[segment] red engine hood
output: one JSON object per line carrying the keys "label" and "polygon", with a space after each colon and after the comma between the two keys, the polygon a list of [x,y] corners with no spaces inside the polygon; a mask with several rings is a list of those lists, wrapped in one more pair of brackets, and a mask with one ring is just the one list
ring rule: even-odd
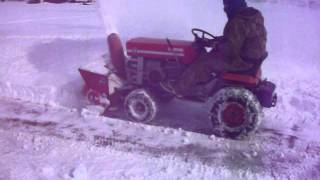
{"label": "red engine hood", "polygon": [[133,57],[140,57],[156,59],[171,60],[175,60],[177,57],[183,64],[188,64],[194,61],[198,54],[198,53],[192,45],[192,41],[176,40],[169,40],[172,46],[173,47],[171,47],[166,39],[149,38],[143,37],[138,37],[140,38],[135,38],[130,40],[126,42],[127,55]]}

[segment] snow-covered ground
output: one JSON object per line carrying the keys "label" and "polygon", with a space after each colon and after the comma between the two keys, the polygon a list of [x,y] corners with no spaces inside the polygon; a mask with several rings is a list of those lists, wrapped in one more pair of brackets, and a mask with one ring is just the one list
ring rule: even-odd
{"label": "snow-covered ground", "polygon": [[220,1],[205,0],[200,3],[195,1],[165,0],[157,2],[145,0],[132,1],[120,0],[107,0],[98,9],[95,5],[85,6],[77,4],[51,4],[45,3],[30,5],[20,2],[0,2],[0,95],[0,179],[186,179],[317,179],[320,175],[320,81],[317,76],[320,72],[320,26],[318,22],[320,15],[319,9],[312,9],[273,3],[250,3],[264,13],[268,32],[268,44],[269,56],[263,67],[264,76],[276,83],[279,96],[278,107],[265,111],[265,119],[256,136],[244,141],[236,141],[218,138],[211,135],[210,127],[205,108],[197,104],[174,101],[163,108],[157,120],[150,125],[130,123],[126,121],[96,116],[92,110],[87,110],[81,91],[83,84],[77,68],[92,62],[104,62],[102,55],[107,54],[106,35],[113,31],[119,32],[123,41],[136,36],[164,37],[192,40],[191,27],[199,27],[220,35],[226,20]]}
{"label": "snow-covered ground", "polygon": [[22,103],[18,100],[1,98],[0,113],[0,171],[4,179],[155,179],[283,179],[311,179],[319,176],[319,167],[320,145],[315,141],[307,140],[270,129],[261,131],[251,138],[244,141],[230,140],[173,128],[144,125],[105,117],[100,117],[92,111],[77,111],[60,107],[53,107],[30,103]]}

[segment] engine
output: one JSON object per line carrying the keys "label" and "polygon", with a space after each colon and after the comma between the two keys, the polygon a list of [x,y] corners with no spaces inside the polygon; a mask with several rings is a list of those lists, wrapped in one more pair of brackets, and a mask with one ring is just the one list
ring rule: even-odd
{"label": "engine", "polygon": [[126,63],[126,69],[128,81],[138,85],[147,84],[153,86],[157,86],[160,82],[164,80],[177,79],[183,70],[187,66],[195,60],[199,53],[193,45],[193,41],[171,40],[167,39],[145,38],[135,38],[130,40],[126,44],[127,54],[129,57]]}

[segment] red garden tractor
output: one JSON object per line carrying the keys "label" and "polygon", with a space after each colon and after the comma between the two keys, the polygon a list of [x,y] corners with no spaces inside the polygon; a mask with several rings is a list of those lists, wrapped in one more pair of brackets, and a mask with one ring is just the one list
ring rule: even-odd
{"label": "red garden tractor", "polygon": [[[118,35],[114,33],[108,36],[108,41],[110,56],[110,64],[105,66],[105,72],[96,72],[87,68],[79,68],[80,72],[84,80],[88,90],[86,94],[87,98],[91,103],[107,106],[120,105],[124,107],[124,111],[131,120],[138,122],[149,122],[155,119],[159,108],[165,103],[175,98],[175,96],[165,91],[159,84],[164,81],[176,81],[184,70],[192,63],[197,60],[199,55],[207,52],[206,42],[216,37],[201,29],[191,29],[196,40],[192,41],[140,37],[131,39],[126,42],[126,53],[125,53]],[[212,74],[212,78],[206,82],[201,83],[190,89],[190,95],[182,97],[183,100],[194,101],[206,103],[209,108],[209,117],[212,122],[215,133],[221,136],[236,137],[246,136],[256,130],[263,117],[262,108],[269,108],[276,105],[277,97],[275,93],[275,85],[271,82],[261,79],[260,63],[257,71],[235,72],[227,72],[220,74]],[[263,57],[261,61],[267,57]]]}

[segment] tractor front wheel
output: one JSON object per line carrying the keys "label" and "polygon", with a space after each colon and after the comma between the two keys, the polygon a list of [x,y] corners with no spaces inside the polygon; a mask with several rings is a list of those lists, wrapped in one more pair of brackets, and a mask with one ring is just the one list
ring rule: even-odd
{"label": "tractor front wheel", "polygon": [[124,104],[124,109],[128,117],[133,121],[146,123],[152,121],[155,117],[158,111],[155,98],[152,95],[149,91],[142,89],[137,89],[132,91],[126,96]]}

